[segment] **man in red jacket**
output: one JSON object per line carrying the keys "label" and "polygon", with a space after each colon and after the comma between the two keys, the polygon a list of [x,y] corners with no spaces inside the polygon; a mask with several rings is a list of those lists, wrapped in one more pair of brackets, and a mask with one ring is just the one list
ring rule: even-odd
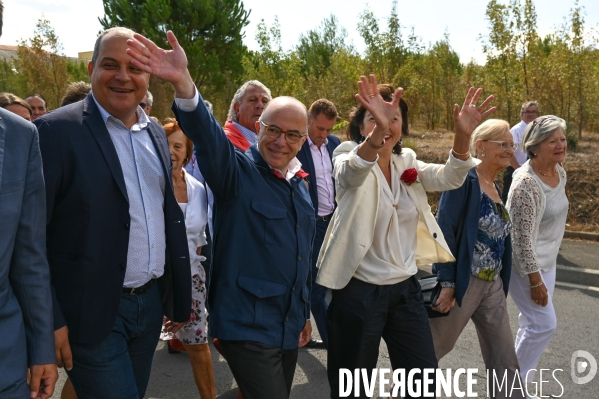
{"label": "man in red jacket", "polygon": [[267,87],[257,80],[251,80],[244,83],[236,92],[231,103],[227,119],[224,130],[226,135],[235,147],[244,152],[252,145],[257,143],[256,123],[261,115],[265,105],[271,100],[271,92]]}

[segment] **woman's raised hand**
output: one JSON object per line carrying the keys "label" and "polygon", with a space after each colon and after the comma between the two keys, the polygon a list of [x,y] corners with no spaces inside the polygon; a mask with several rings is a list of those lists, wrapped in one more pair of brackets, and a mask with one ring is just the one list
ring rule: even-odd
{"label": "woman's raised hand", "polygon": [[484,89],[471,87],[468,91],[461,109],[459,108],[458,104],[454,104],[454,114],[453,114],[455,133],[463,135],[469,139],[472,133],[482,120],[497,110],[495,106],[488,109],[487,108],[490,102],[494,99],[493,95],[488,96],[478,107],[476,104]]}
{"label": "woman's raised hand", "polygon": [[358,82],[359,88],[359,92],[355,97],[372,115],[375,120],[377,127],[382,130],[387,130],[398,112],[399,107],[399,103],[403,93],[403,89],[399,88],[395,91],[392,102],[388,102],[383,99],[380,94],[376,78],[373,74],[370,74],[370,83],[366,76],[361,76],[361,80]]}

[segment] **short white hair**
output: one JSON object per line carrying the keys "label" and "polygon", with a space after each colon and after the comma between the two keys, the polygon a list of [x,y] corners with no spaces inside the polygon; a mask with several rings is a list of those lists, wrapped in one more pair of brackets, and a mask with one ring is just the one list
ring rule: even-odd
{"label": "short white hair", "polygon": [[498,119],[489,119],[479,125],[474,131],[471,136],[470,144],[470,148],[471,152],[478,156],[476,149],[476,140],[490,140],[500,138],[507,131],[509,131],[510,127],[509,123],[507,121]]}

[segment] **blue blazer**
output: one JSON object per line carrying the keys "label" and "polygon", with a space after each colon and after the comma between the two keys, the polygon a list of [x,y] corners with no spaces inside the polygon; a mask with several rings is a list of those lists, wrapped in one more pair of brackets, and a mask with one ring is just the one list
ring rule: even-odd
{"label": "blue blazer", "polygon": [[[47,255],[51,271],[54,294],[54,321],[56,329],[68,324],[70,341],[88,344],[99,343],[108,336],[114,324],[121,296],[127,262],[130,220],[128,199],[124,178],[118,156],[100,112],[90,92],[84,100],[58,109],[35,120],[40,134],[40,142],[46,186],[47,210]],[[172,187],[171,161],[165,132],[160,125],[152,120],[148,130],[163,166],[163,173],[170,183],[165,186],[164,213],[167,250],[164,276],[159,279],[164,295],[165,315],[174,321],[186,323],[191,313],[191,276],[186,233],[182,211],[176,201]]]}
{"label": "blue blazer", "polygon": [[[438,206],[438,223],[449,247],[456,258],[456,262],[433,265],[433,271],[437,273],[437,280],[455,282],[456,286],[455,294],[457,302],[460,306],[468,285],[471,272],[472,259],[477,236],[480,213],[480,186],[476,172],[473,167],[469,172],[464,184],[460,188],[443,192]],[[512,255],[511,234],[506,237],[500,277],[503,282],[503,288],[506,296],[508,292],[512,261]],[[460,242],[456,242],[456,235],[459,222],[462,217],[466,218],[464,223]],[[469,185],[470,199],[469,207],[464,216],[465,196]],[[501,193],[496,183],[495,185],[501,198]]]}
{"label": "blue blazer", "polygon": [[[298,160],[301,162],[303,170],[308,173],[309,191],[312,202],[315,212],[315,216],[318,216],[318,198],[316,176],[314,164],[308,140],[306,140],[297,155]],[[330,159],[332,165],[332,158],[333,152],[340,143],[340,139],[329,133],[327,147]]]}
{"label": "blue blazer", "polygon": [[289,182],[276,176],[261,156],[256,146],[251,146],[245,154],[236,149],[226,136],[221,127],[205,107],[201,96],[197,108],[189,113],[172,106],[183,132],[194,142],[199,166],[214,196],[213,219],[213,263],[208,302],[210,309],[210,336],[226,340],[250,340],[286,350],[297,348],[300,333],[304,327],[310,311],[308,282],[312,244],[315,228],[315,216],[305,181],[296,175]]}
{"label": "blue blazer", "polygon": [[[14,397],[5,392],[10,389],[11,394],[29,397],[26,381],[28,367],[35,364],[51,364],[57,362],[55,357],[49,270],[45,254],[45,193],[37,131],[34,125],[0,107],[0,338],[0,397]],[[20,384],[23,392],[15,392],[14,388]]]}

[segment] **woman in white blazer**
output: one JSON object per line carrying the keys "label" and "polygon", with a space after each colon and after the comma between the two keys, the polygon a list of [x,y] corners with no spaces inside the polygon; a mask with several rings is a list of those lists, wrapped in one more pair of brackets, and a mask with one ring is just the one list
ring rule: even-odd
{"label": "woman in white blazer", "polygon": [[[328,375],[332,398],[338,398],[340,393],[339,378],[340,369],[367,369],[369,375],[376,366],[381,336],[386,341],[393,369],[406,369],[406,376],[410,369],[436,368],[437,364],[426,310],[423,305],[419,284],[414,277],[418,265],[454,261],[453,257],[430,210],[425,191],[442,191],[461,187],[469,170],[476,164],[469,154],[470,135],[482,119],[494,111],[494,107],[485,111],[493,96],[488,97],[480,106],[475,105],[483,90],[470,88],[461,111],[456,103],[454,110],[455,137],[453,147],[445,165],[428,164],[417,160],[414,151],[401,148],[401,136],[408,133],[407,104],[401,99],[402,89],[395,90],[389,85],[378,85],[372,74],[369,81],[364,75],[359,83],[360,93],[355,96],[362,103],[350,118],[349,141],[343,143],[334,151],[333,158],[338,206],[329,226],[318,260],[319,272],[316,282],[333,290],[332,301],[327,315],[329,331]],[[411,397],[408,392],[400,392],[403,397]],[[366,397],[365,390],[360,389],[361,397]],[[434,383],[429,385],[429,391],[434,391]]]}

